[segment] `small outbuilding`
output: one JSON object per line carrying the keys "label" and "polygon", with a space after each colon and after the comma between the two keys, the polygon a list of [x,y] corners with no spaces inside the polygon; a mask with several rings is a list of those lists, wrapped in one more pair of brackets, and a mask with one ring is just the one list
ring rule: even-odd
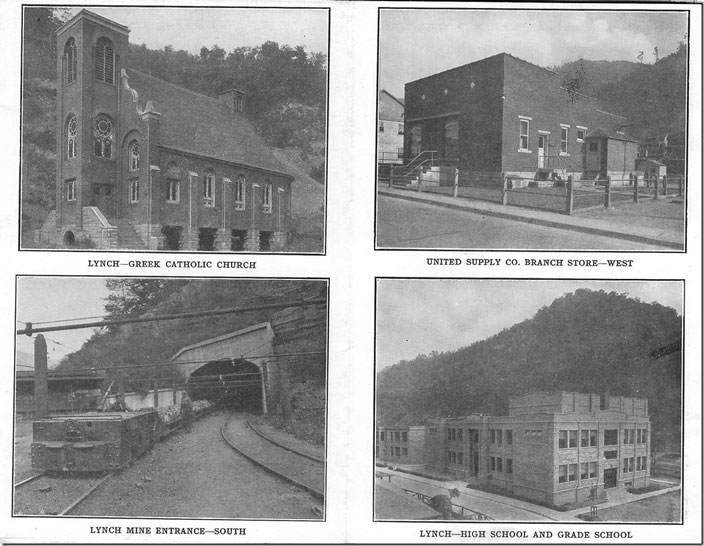
{"label": "small outbuilding", "polygon": [[629,137],[619,131],[610,131],[602,128],[598,128],[586,135],[582,156],[582,169],[583,173],[582,180],[587,181],[603,181],[610,175],[613,185],[628,185],[630,181],[630,174],[636,171],[636,159],[639,145],[638,141]]}

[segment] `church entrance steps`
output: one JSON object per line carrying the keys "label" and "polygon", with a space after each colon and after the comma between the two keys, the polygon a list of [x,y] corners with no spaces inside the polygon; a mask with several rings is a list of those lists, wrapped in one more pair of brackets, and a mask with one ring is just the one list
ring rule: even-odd
{"label": "church entrance steps", "polygon": [[121,249],[145,250],[148,248],[140,237],[132,224],[128,221],[124,219],[114,219],[110,222],[117,227],[117,246]]}

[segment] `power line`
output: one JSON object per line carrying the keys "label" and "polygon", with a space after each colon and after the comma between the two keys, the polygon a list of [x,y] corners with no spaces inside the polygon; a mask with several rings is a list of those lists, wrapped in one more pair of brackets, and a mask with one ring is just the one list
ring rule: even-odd
{"label": "power line", "polygon": [[[89,372],[122,369],[147,368],[152,367],[178,366],[192,364],[206,364],[212,362],[229,362],[234,365],[243,359],[237,358],[231,359],[208,359],[181,361],[171,361],[150,363],[146,362],[135,364],[111,366],[83,368],[68,370],[56,370],[56,374],[62,373],[73,374],[82,371]],[[309,356],[326,354],[326,351],[311,351],[309,352],[288,353],[257,355],[251,355],[246,358],[250,359],[279,358],[301,356]]]}
{"label": "power line", "polygon": [[98,322],[90,322],[78,324],[33,328],[32,322],[27,322],[25,329],[16,331],[17,335],[26,335],[30,336],[36,333],[87,328],[98,327],[117,326],[129,324],[151,322],[163,320],[172,320],[192,318],[258,311],[295,307],[304,307],[310,305],[323,304],[327,304],[327,298],[316,298],[309,300],[302,301],[300,300],[281,303],[261,304],[232,308],[218,309],[209,311],[193,312],[187,313],[113,320],[105,320]]}

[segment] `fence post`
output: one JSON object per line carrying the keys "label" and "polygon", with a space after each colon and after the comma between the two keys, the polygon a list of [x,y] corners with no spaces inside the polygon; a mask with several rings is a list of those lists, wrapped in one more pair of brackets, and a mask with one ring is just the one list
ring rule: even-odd
{"label": "fence post", "polygon": [[389,172],[388,189],[392,188],[393,183],[394,171],[394,167],[393,163],[390,167]]}
{"label": "fence post", "polygon": [[502,179],[502,205],[507,205],[508,199],[508,177],[505,173],[501,173]]}
{"label": "fence post", "polygon": [[685,176],[681,175],[678,181],[678,197],[681,197],[683,194],[683,187],[684,177]]}
{"label": "fence post", "polygon": [[663,175],[662,179],[663,183],[663,194],[666,198],[667,196],[667,175]]}
{"label": "fence post", "polygon": [[655,200],[659,199],[659,177],[656,173],[654,183],[654,198]]}
{"label": "fence post", "polygon": [[566,211],[569,216],[573,213],[574,199],[573,180],[573,176],[569,174],[566,185],[567,190],[566,207]]}
{"label": "fence post", "polygon": [[418,177],[417,192],[422,192],[421,183],[422,171],[422,167],[419,171]]}
{"label": "fence post", "polygon": [[604,206],[605,208],[609,208],[611,203],[611,176],[607,175],[605,183],[605,191]]}
{"label": "fence post", "polygon": [[635,203],[638,203],[639,196],[638,189],[638,176],[637,174],[633,174],[634,191],[633,195],[633,199]]}
{"label": "fence post", "polygon": [[455,169],[454,179],[453,196],[454,198],[458,197],[459,169],[457,166]]}

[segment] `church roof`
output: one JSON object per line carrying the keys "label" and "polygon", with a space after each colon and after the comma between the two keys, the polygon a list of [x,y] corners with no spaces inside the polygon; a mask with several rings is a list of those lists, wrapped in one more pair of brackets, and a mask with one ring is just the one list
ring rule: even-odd
{"label": "church roof", "polygon": [[234,112],[224,103],[217,99],[200,94],[133,69],[128,69],[129,85],[139,93],[140,101],[153,100],[155,110],[160,113],[160,144],[178,151],[207,157],[219,160],[286,174],[284,167],[255,131],[243,114]]}

